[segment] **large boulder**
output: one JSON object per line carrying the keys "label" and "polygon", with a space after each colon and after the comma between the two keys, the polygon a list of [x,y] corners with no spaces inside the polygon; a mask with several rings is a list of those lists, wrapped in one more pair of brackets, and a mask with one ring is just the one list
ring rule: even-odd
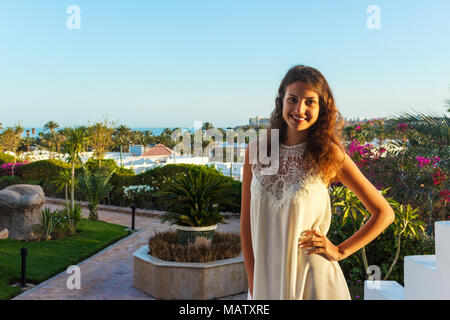
{"label": "large boulder", "polygon": [[20,240],[34,240],[38,237],[33,231],[33,226],[41,223],[42,214],[41,209],[45,202],[45,195],[42,188],[37,185],[18,184],[7,187],[0,191],[0,230],[8,229],[9,238]]}

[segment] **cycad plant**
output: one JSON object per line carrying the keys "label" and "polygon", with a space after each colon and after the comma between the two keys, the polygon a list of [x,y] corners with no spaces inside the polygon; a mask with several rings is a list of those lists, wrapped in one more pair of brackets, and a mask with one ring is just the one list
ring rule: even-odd
{"label": "cycad plant", "polygon": [[225,223],[223,215],[218,211],[218,206],[223,205],[231,205],[229,184],[218,174],[204,170],[200,170],[195,172],[181,173],[176,176],[172,181],[166,183],[155,195],[159,201],[164,200],[169,206],[169,212],[162,216],[162,221],[164,222],[169,220],[181,226],[201,227],[213,225],[219,223]]}
{"label": "cycad plant", "polygon": [[79,181],[80,190],[84,195],[89,202],[88,207],[90,211],[89,218],[91,220],[98,220],[98,205],[103,198],[105,198],[112,189],[112,184],[111,186],[110,180],[114,170],[110,171],[104,168],[98,168],[94,173],[90,172],[83,164],[83,174],[80,176]]}

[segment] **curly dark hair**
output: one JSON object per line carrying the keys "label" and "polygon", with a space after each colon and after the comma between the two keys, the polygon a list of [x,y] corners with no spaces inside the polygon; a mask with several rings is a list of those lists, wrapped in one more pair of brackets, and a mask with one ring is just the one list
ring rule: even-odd
{"label": "curly dark hair", "polygon": [[336,107],[333,94],[325,78],[320,71],[314,68],[302,65],[296,65],[288,70],[279,87],[277,96],[275,100],[275,108],[271,113],[269,129],[267,133],[268,145],[268,151],[270,155],[270,129],[279,129],[279,143],[285,143],[287,136],[287,124],[283,117],[283,101],[287,86],[295,82],[300,81],[306,83],[309,89],[317,93],[319,97],[319,113],[317,121],[309,128],[308,139],[304,153],[305,163],[316,164],[309,167],[308,174],[312,170],[316,171],[324,182],[328,187],[336,178],[340,178],[340,170],[343,161],[338,160],[334,151],[336,146],[345,152],[343,133],[345,121]]}

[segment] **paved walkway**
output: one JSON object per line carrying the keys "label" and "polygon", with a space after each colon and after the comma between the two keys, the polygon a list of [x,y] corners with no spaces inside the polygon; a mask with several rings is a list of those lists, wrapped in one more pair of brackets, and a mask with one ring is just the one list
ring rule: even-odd
{"label": "paved walkway", "polygon": [[[154,300],[156,299],[133,287],[133,259],[132,254],[142,246],[147,244],[150,237],[157,231],[175,230],[168,222],[162,224],[159,218],[153,218],[141,216],[135,216],[135,227],[138,231],[107,248],[88,259],[78,264],[81,271],[81,289],[67,289],[66,281],[70,275],[63,272],[13,298],[12,300],[105,300],[113,299],[124,300]],[[126,226],[131,226],[131,216],[127,214],[108,211],[99,211],[99,220]],[[240,234],[240,220],[236,218],[227,218],[228,224],[219,224],[217,231]],[[219,300],[247,300],[247,292],[238,295],[222,298]],[[43,205],[53,210],[61,208],[61,205],[49,203]],[[83,217],[88,217],[88,210],[83,208]]]}

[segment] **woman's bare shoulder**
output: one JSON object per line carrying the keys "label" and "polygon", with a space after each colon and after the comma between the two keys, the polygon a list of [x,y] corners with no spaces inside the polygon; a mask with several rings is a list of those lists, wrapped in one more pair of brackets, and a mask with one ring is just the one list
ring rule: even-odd
{"label": "woman's bare shoulder", "polygon": [[342,145],[342,147],[334,143],[332,145],[333,155],[339,162],[343,162],[346,157],[346,153],[344,148]]}

